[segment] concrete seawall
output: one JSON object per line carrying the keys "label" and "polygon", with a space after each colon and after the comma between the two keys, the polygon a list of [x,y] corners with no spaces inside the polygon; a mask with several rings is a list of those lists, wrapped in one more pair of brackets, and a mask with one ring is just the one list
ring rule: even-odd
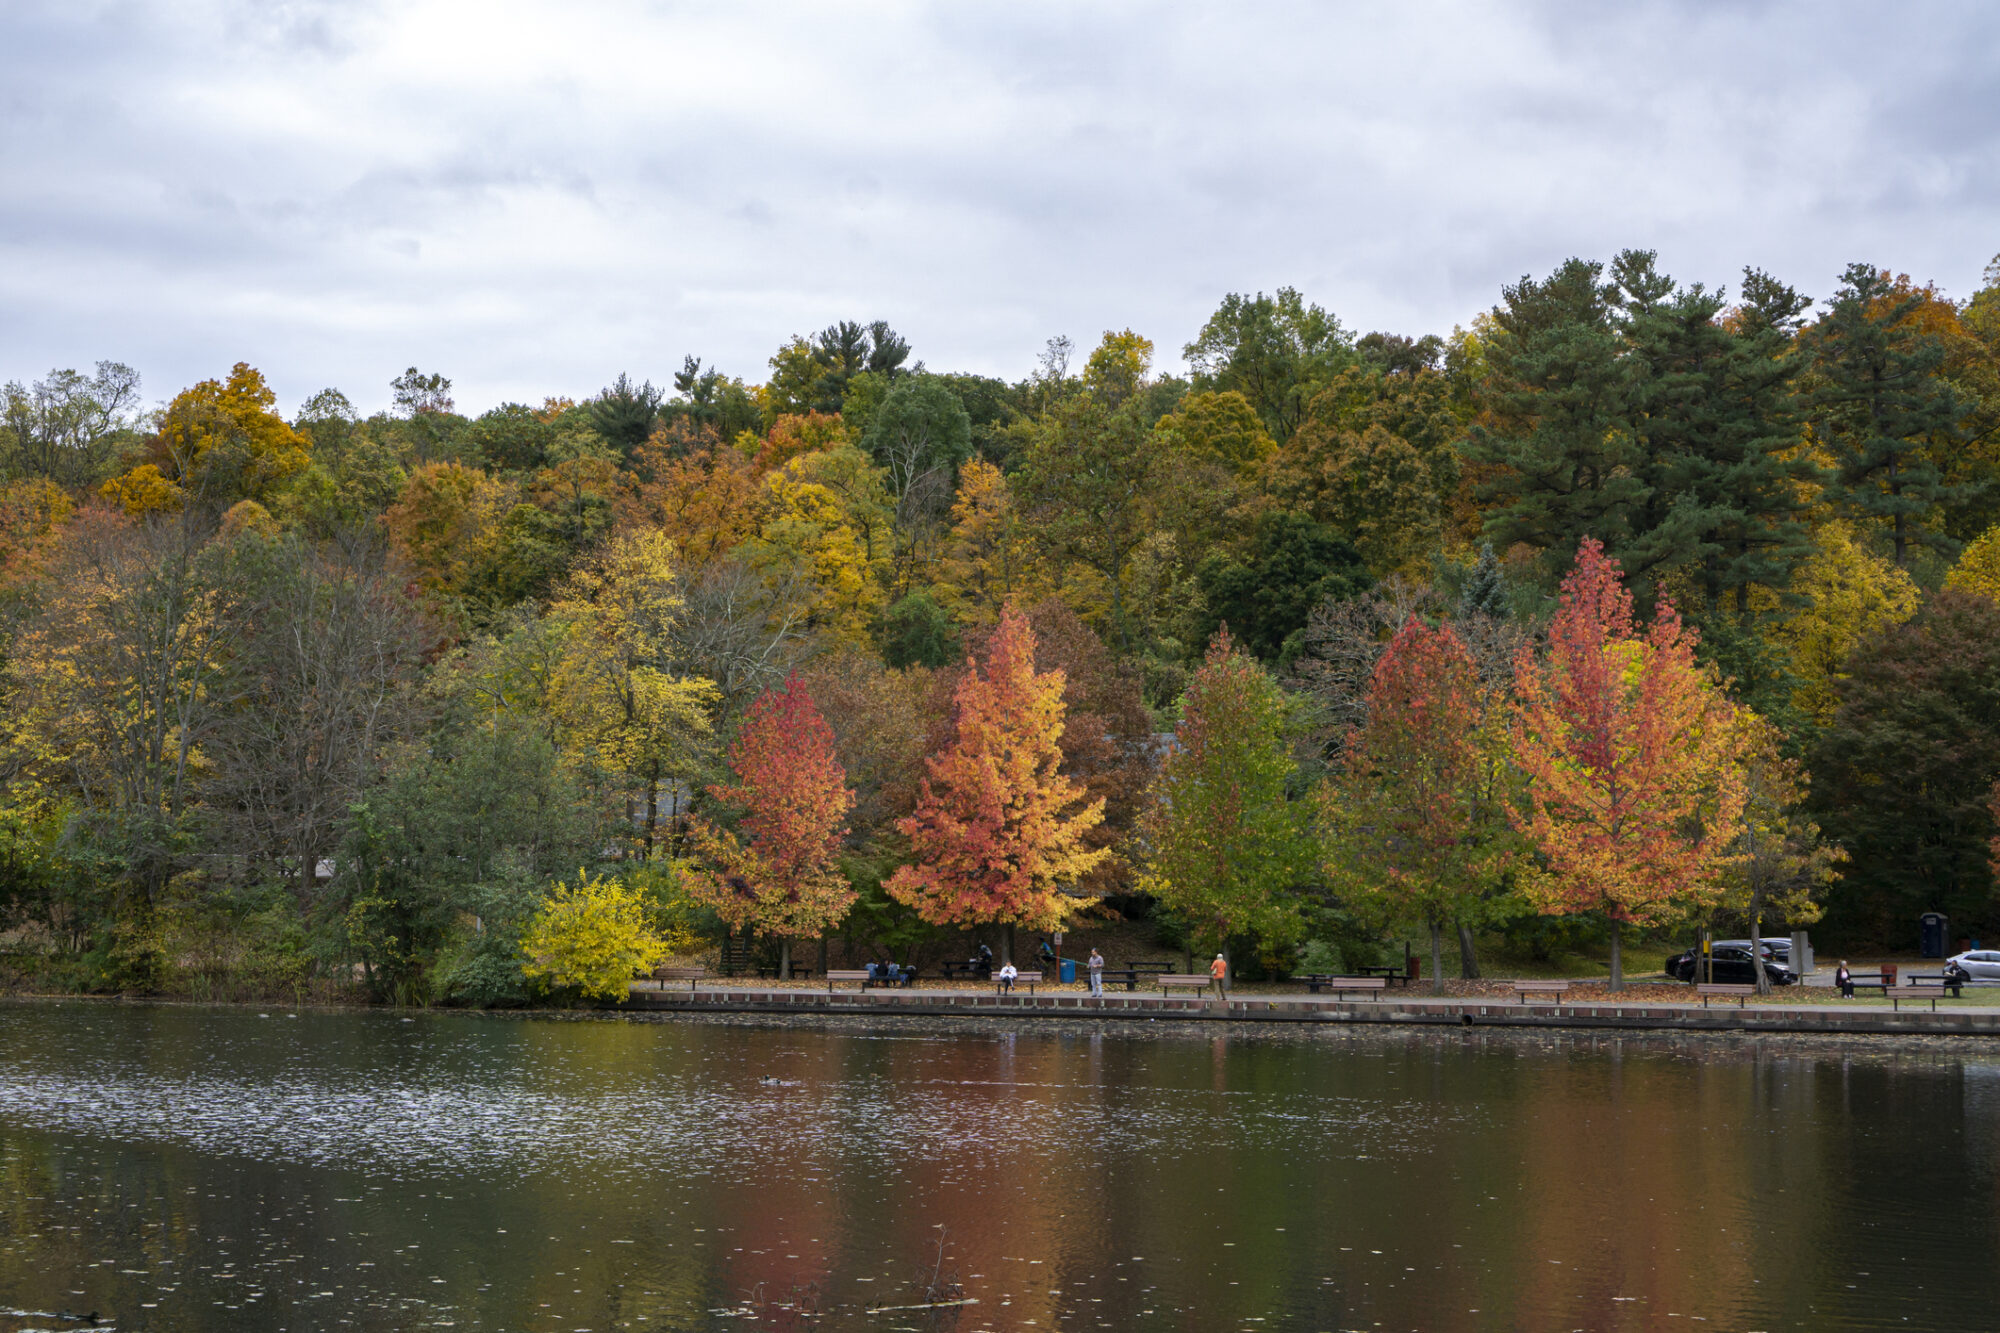
{"label": "concrete seawall", "polygon": [[1803,1007],[1588,1003],[1520,1004],[1491,1000],[1437,1000],[1395,997],[1355,1002],[1309,996],[1245,996],[1228,999],[1112,993],[1098,999],[1071,992],[1002,996],[967,990],[822,990],[711,983],[695,989],[633,989],[626,1008],[635,1011],[702,1013],[851,1014],[872,1016],[1003,1017],[1080,1019],[1372,1024],[1475,1027],[1605,1029],[1676,1032],[1858,1034],[2000,1037],[2000,1009],[1884,1009],[1819,1005]]}

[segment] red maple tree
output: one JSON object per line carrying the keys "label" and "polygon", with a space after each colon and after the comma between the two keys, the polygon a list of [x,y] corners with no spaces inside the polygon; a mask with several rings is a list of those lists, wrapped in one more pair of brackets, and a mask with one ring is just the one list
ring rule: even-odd
{"label": "red maple tree", "polygon": [[1060,772],[1064,675],[1034,670],[1035,637],[1025,618],[1010,602],[990,639],[983,668],[970,663],[953,696],[953,741],[944,752],[930,757],[914,813],[896,824],[910,840],[917,861],[899,868],[886,884],[889,893],[935,925],[1001,923],[1048,930],[1061,927],[1071,908],[1060,886],[1074,883],[1111,853],[1086,847],[1084,835],[1103,818],[1104,800],[1083,801],[1083,788]]}
{"label": "red maple tree", "polygon": [[767,691],[751,704],[728,759],[739,782],[709,787],[712,797],[744,809],[739,836],[702,821],[693,827],[696,852],[714,868],[691,877],[691,888],[733,927],[746,927],[781,937],[787,944],[787,971],[790,939],[819,936],[842,920],[857,896],[835,861],[854,799],[836,754],[834,734],[795,673],[780,690]]}
{"label": "red maple tree", "polygon": [[1365,722],[1347,735],[1342,776],[1328,788],[1323,805],[1332,837],[1332,871],[1398,915],[1420,919],[1430,930],[1434,987],[1442,988],[1442,932],[1446,925],[1466,922],[1479,911],[1484,894],[1506,870],[1513,841],[1496,800],[1501,761],[1487,719],[1491,710],[1471,652],[1448,623],[1432,628],[1415,615],[1406,620],[1376,663],[1367,693]]}
{"label": "red maple tree", "polygon": [[1545,665],[1524,649],[1516,660],[1515,759],[1526,778],[1525,799],[1513,812],[1515,824],[1541,854],[1544,863],[1522,885],[1528,900],[1545,913],[1600,912],[1612,925],[1611,985],[1622,986],[1620,925],[1652,924],[1715,898],[1745,797],[1738,714],[1693,659],[1696,634],[1682,625],[1670,602],[1661,598],[1652,624],[1641,634],[1618,566],[1594,539],[1585,539],[1563,588]]}

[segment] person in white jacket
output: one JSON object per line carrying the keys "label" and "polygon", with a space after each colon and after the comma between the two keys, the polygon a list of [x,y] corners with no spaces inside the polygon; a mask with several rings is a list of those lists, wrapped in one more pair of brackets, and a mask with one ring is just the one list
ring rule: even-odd
{"label": "person in white jacket", "polygon": [[1014,982],[1018,974],[1014,965],[1009,961],[1001,967],[996,976],[1001,992],[1011,993]]}

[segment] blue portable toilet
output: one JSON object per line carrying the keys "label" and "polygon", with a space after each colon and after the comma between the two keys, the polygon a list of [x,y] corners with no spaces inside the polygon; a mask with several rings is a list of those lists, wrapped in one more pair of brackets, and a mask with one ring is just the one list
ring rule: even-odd
{"label": "blue portable toilet", "polygon": [[1946,957],[1947,917],[1941,913],[1927,912],[1920,917],[1921,956],[1927,959],[1941,959]]}

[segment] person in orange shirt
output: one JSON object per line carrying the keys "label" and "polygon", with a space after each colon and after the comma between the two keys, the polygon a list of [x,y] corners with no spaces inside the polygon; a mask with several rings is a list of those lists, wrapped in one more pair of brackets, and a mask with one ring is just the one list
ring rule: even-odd
{"label": "person in orange shirt", "polygon": [[1208,969],[1219,994],[1227,992],[1227,963],[1223,954],[1218,953]]}

